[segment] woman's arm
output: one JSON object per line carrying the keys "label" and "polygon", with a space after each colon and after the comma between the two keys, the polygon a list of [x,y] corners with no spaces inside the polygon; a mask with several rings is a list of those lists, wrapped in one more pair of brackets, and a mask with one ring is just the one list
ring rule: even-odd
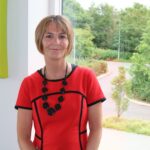
{"label": "woman's arm", "polygon": [[87,145],[86,150],[98,150],[99,145],[100,143],[102,131],[102,105],[103,104],[99,103],[97,104],[96,104],[92,106],[88,107],[88,113],[89,127],[90,131],[89,134],[88,141]]}
{"label": "woman's arm", "polygon": [[31,135],[32,123],[32,112],[31,110],[19,109],[18,108],[17,123],[17,131],[18,141],[20,149],[21,150],[35,150],[35,148],[30,139],[31,139]]}

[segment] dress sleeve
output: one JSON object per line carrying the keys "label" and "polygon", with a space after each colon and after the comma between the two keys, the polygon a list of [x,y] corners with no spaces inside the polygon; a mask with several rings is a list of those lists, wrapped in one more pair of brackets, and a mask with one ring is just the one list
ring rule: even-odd
{"label": "dress sleeve", "polygon": [[15,107],[16,109],[20,108],[25,109],[30,109],[28,110],[32,109],[30,98],[29,94],[29,90],[27,82],[27,78],[25,78],[22,82],[20,87],[16,103]]}
{"label": "dress sleeve", "polygon": [[87,92],[86,97],[87,95],[87,105],[90,106],[91,106],[100,102],[104,102],[106,99],[101,88],[100,83],[99,83],[95,73],[93,72],[95,71],[89,70],[88,74],[87,83]]}

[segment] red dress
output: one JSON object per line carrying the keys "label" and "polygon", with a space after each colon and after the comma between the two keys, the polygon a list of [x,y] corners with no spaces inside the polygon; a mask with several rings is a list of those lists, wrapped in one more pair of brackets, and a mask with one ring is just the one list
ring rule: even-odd
{"label": "red dress", "polygon": [[[41,75],[41,70],[39,70],[24,79],[21,85],[18,96],[15,108],[17,109],[20,108],[25,109],[32,110],[34,126],[35,128],[35,135],[33,143],[36,146],[41,150],[85,150],[87,141],[87,132],[86,128],[88,119],[87,118],[87,112],[89,107],[100,102],[104,102],[105,98],[98,82],[94,73],[90,69],[72,65],[73,68],[71,73],[67,76],[66,80],[68,84],[65,88],[64,101],[62,104],[62,108],[53,116],[49,116],[45,110],[42,106],[42,82],[44,78],[42,74]],[[48,96],[48,101],[50,105],[54,105],[56,103],[57,99],[60,94],[59,91],[62,86],[62,79],[57,80],[48,80],[48,86],[47,84],[48,90],[47,94]]]}

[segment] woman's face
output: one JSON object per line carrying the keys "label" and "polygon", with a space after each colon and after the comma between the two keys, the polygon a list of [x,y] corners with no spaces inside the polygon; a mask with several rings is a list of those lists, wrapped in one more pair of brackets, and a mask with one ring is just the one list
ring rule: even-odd
{"label": "woman's face", "polygon": [[49,58],[47,59],[53,59],[55,60],[60,59],[64,59],[64,57],[66,53],[69,43],[69,41],[66,33],[63,32],[61,28],[60,28],[54,23],[50,23],[47,27],[47,28],[42,40],[43,52],[44,56],[47,57]]}

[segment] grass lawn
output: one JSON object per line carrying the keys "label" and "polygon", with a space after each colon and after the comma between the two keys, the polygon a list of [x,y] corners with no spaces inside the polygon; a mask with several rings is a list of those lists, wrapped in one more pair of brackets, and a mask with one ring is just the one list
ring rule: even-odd
{"label": "grass lawn", "polygon": [[126,119],[124,118],[110,117],[103,120],[103,127],[108,128],[110,128],[123,131],[128,132],[139,134],[142,134],[150,136],[150,121],[136,120]]}

